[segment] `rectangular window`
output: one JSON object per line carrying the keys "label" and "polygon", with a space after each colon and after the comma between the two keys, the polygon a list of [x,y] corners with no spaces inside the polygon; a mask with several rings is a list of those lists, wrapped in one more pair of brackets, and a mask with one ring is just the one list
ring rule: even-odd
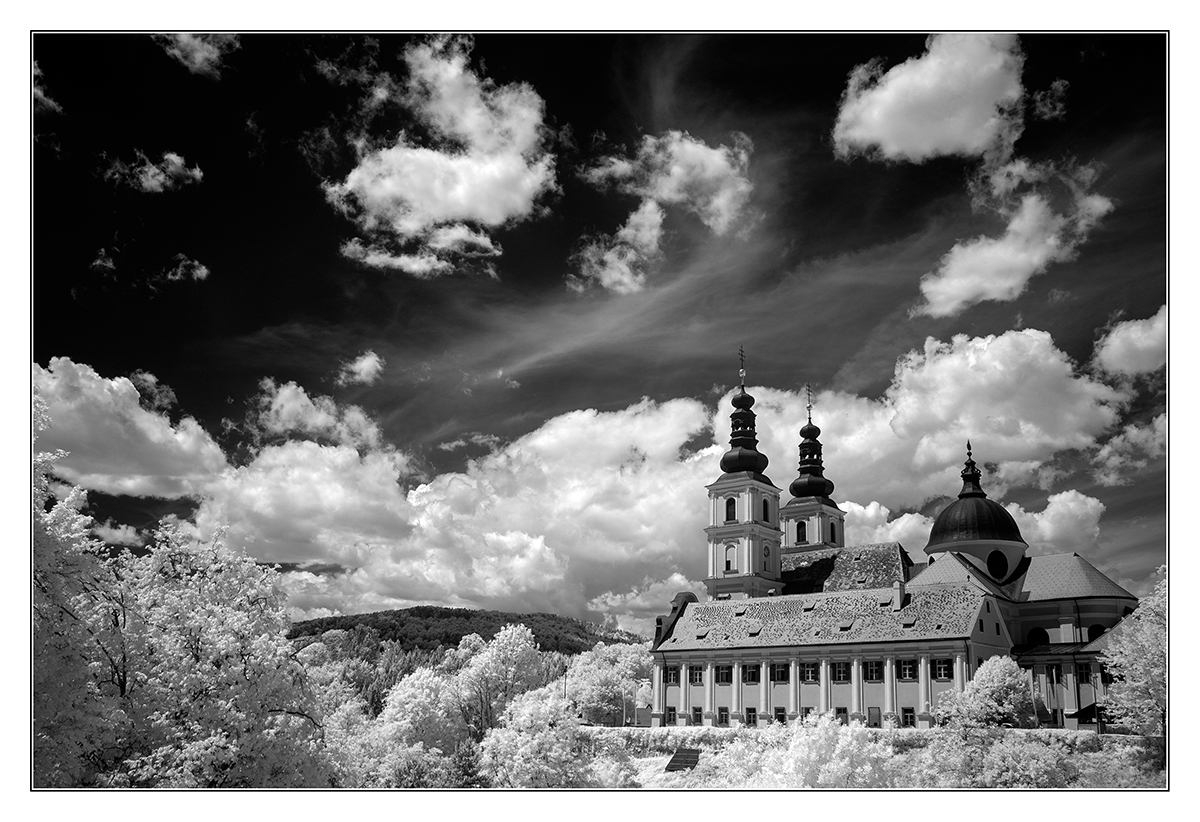
{"label": "rectangular window", "polygon": [[668,666],[663,669],[663,680],[665,684],[679,684],[679,668],[676,666]]}
{"label": "rectangular window", "polygon": [[933,662],[933,668],[934,678],[938,680],[948,680],[952,678],[952,660],[948,659],[935,659]]}
{"label": "rectangular window", "polygon": [[777,707],[774,710],[774,722],[781,724],[786,724],[787,720],[787,713],[785,708]]}
{"label": "rectangular window", "polygon": [[985,630],[984,621],[981,617],[978,622],[979,624],[979,631],[982,632]]}
{"label": "rectangular window", "polygon": [[703,712],[701,707],[692,707],[692,725],[699,726],[703,724]]}
{"label": "rectangular window", "polygon": [[677,722],[677,713],[675,707],[667,707],[665,713],[665,718],[664,725],[675,725]]}
{"label": "rectangular window", "polygon": [[868,711],[867,726],[876,728],[881,727],[881,710],[877,707],[868,707]]}
{"label": "rectangular window", "polygon": [[903,681],[912,681],[917,679],[917,660],[913,659],[903,659],[899,661],[899,679]]}
{"label": "rectangular window", "polygon": [[760,682],[760,665],[747,665],[742,668],[742,674],[741,678],[743,683],[750,684],[756,684]]}
{"label": "rectangular window", "polygon": [[728,727],[729,723],[729,709],[725,707],[718,708],[717,721],[718,725],[724,727]]}
{"label": "rectangular window", "polygon": [[883,665],[882,661],[867,661],[865,664],[865,677],[867,682],[881,682],[883,679]]}
{"label": "rectangular window", "polygon": [[819,682],[819,665],[816,663],[804,663],[802,666],[802,674],[804,682],[813,683]]}
{"label": "rectangular window", "polygon": [[1000,625],[997,621],[997,623],[995,623],[995,630],[997,636],[1001,635]]}
{"label": "rectangular window", "polygon": [[1091,677],[1091,667],[1090,663],[1078,663],[1076,666],[1077,680],[1082,683],[1089,682]]}
{"label": "rectangular window", "polygon": [[720,665],[715,667],[716,683],[719,684],[728,684],[732,683],[732,665]]}
{"label": "rectangular window", "polygon": [[702,667],[697,666],[689,667],[689,684],[694,685],[704,685],[704,671]]}
{"label": "rectangular window", "polygon": [[746,724],[752,726],[757,725],[757,712],[756,708],[746,708]]}
{"label": "rectangular window", "polygon": [[788,663],[779,664],[772,663],[770,667],[770,682],[780,682],[784,683],[789,682],[790,666]]}
{"label": "rectangular window", "polygon": [[834,662],[832,665],[832,681],[836,683],[844,683],[850,681],[850,666],[848,662]]}
{"label": "rectangular window", "polygon": [[903,707],[901,710],[901,727],[915,727],[915,712],[913,707]]}
{"label": "rectangular window", "polygon": [[848,709],[843,707],[837,707],[835,710],[835,717],[841,724],[846,725],[848,724]]}

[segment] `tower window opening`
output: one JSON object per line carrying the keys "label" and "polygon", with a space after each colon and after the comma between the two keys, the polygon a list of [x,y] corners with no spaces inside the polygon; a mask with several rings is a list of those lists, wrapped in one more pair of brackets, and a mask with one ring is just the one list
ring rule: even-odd
{"label": "tower window opening", "polygon": [[837,540],[836,535],[836,523],[832,522],[831,521],[829,530],[830,534],[830,542],[835,544]]}
{"label": "tower window opening", "polygon": [[731,545],[726,546],[725,557],[725,570],[729,572],[737,570],[737,551],[736,546]]}
{"label": "tower window opening", "polygon": [[770,523],[770,509],[768,500],[764,499],[762,502],[762,521]]}
{"label": "tower window opening", "polygon": [[732,497],[726,499],[725,506],[725,520],[728,522],[736,520],[736,500]]}
{"label": "tower window opening", "polygon": [[797,544],[807,544],[807,529],[805,521],[797,521],[797,529],[796,534]]}

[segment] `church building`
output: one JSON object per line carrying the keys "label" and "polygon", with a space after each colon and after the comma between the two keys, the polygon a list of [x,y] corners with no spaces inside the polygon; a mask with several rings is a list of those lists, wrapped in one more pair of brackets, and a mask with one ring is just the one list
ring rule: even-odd
{"label": "church building", "polygon": [[1041,696],[1043,724],[1067,728],[1096,727],[1096,703],[1108,680],[1097,659],[1107,632],[1136,607],[1137,599],[1076,553],[1033,557],[1011,514],[985,494],[969,441],[960,494],[938,515],[924,550],[928,561],[914,565],[899,542],[845,546],[844,514],[833,497],[834,483],[825,477],[819,428],[809,419],[800,430],[799,474],[789,485],[790,499],[782,505],[781,492],[765,474],[769,459],[757,450],[753,397],[744,390],[745,372],[733,397],[731,445],[720,461],[721,475],[708,487],[710,523],[707,529],[707,599],[686,591],[675,595],[669,615],[658,618],[652,652],[655,663],[650,724],[738,726],[795,721],[814,711],[879,727],[931,727],[939,693],[962,688],[986,658],[1009,654],[1029,671],[1031,689]]}

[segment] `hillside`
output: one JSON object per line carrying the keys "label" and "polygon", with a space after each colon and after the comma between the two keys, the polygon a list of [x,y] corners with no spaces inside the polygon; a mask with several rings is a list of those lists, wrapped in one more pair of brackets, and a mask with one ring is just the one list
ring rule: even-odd
{"label": "hillside", "polygon": [[287,634],[290,639],[318,634],[335,629],[352,630],[359,624],[373,628],[383,640],[401,641],[404,650],[430,650],[439,646],[456,647],[463,636],[476,633],[486,640],[491,638],[504,626],[511,623],[525,624],[533,633],[541,650],[574,654],[591,649],[597,642],[633,644],[645,641],[642,637],[623,631],[605,628],[595,624],[547,613],[527,614],[430,606],[417,606],[412,608],[343,616],[318,618],[295,623]]}

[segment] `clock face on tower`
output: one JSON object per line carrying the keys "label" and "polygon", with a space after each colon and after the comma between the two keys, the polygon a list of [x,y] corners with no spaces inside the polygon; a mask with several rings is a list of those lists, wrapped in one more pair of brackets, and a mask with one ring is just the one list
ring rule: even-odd
{"label": "clock face on tower", "polygon": [[771,546],[767,545],[763,547],[763,554],[764,558],[769,557],[770,555],[770,547]]}

